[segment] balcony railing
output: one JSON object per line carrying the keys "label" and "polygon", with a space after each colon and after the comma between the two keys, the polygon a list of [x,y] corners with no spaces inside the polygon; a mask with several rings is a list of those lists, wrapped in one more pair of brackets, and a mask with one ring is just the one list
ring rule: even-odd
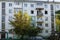
{"label": "balcony railing", "polygon": [[43,19],[41,18],[37,18],[37,21],[43,21]]}
{"label": "balcony railing", "polygon": [[44,7],[43,3],[37,3],[36,8],[40,8],[38,9],[44,8]]}
{"label": "balcony railing", "polygon": [[41,18],[37,18],[37,22],[39,23],[43,23],[43,19]]}
{"label": "balcony railing", "polygon": [[37,16],[41,16],[39,17],[43,16],[43,13],[37,13]]}
{"label": "balcony railing", "polygon": [[42,28],[43,28],[43,26],[37,25],[37,27]]}

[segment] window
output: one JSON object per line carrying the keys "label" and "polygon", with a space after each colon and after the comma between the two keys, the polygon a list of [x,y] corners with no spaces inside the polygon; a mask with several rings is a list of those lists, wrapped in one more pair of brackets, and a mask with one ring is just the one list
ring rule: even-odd
{"label": "window", "polygon": [[2,16],[2,22],[5,22],[5,16]]}
{"label": "window", "polygon": [[2,9],[2,15],[5,15],[5,9]]}
{"label": "window", "polygon": [[2,8],[5,8],[5,3],[2,3]]}
{"label": "window", "polygon": [[44,5],[42,4],[44,3],[41,2],[37,3],[37,5]]}
{"label": "window", "polygon": [[5,29],[5,23],[2,23],[2,29]]}
{"label": "window", "polygon": [[34,12],[35,11],[31,10],[31,14],[34,14]]}
{"label": "window", "polygon": [[33,17],[32,15],[32,21],[36,20],[35,19],[34,15]]}
{"label": "window", "polygon": [[51,5],[51,10],[53,10],[53,5]]}
{"label": "window", "polygon": [[42,26],[42,23],[38,24],[41,26]]}
{"label": "window", "polygon": [[38,23],[38,26],[42,26],[42,23]]}
{"label": "window", "polygon": [[45,30],[46,33],[48,33],[48,30]]}
{"label": "window", "polygon": [[45,11],[45,14],[48,14],[48,11]]}
{"label": "window", "polygon": [[59,8],[59,5],[56,5],[57,8]]}
{"label": "window", "polygon": [[9,3],[9,6],[12,6],[12,3]]}
{"label": "window", "polygon": [[25,7],[27,7],[27,4],[24,4]]}
{"label": "window", "polygon": [[31,4],[31,7],[34,7],[34,4]]}
{"label": "window", "polygon": [[49,7],[47,6],[49,5],[45,4],[45,8]]}
{"label": "window", "polygon": [[12,19],[12,16],[9,16],[9,21],[13,20]]}
{"label": "window", "polygon": [[51,16],[54,16],[54,12],[52,10],[51,12]]}
{"label": "window", "polygon": [[22,11],[22,9],[18,8],[14,8],[14,12],[17,13],[20,11]]}
{"label": "window", "polygon": [[12,9],[9,9],[9,13],[12,13]]}
{"label": "window", "polygon": [[48,21],[48,17],[47,18],[46,16],[45,21]]}
{"label": "window", "polygon": [[[1,39],[5,38],[6,33],[1,32],[2,34],[1,35]],[[4,31],[6,30],[1,30]],[[5,29],[5,28],[4,27],[4,29]]]}
{"label": "window", "polygon": [[16,5],[20,5],[20,2],[15,2]]}
{"label": "window", "polygon": [[38,31],[41,33],[42,33],[42,30]]}
{"label": "window", "polygon": [[46,22],[45,27],[48,27],[48,23],[47,24]]}
{"label": "window", "polygon": [[14,12],[17,13],[19,11],[16,9],[14,9]]}

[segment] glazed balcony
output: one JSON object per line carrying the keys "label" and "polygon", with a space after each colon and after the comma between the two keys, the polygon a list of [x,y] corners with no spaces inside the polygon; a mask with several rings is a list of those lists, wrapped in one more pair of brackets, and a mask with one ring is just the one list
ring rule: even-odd
{"label": "glazed balcony", "polygon": [[43,13],[37,13],[37,17],[42,17],[43,15]]}
{"label": "glazed balcony", "polygon": [[43,24],[41,23],[37,23],[37,27],[42,28],[43,28]]}
{"label": "glazed balcony", "polygon": [[36,10],[43,10],[44,8],[44,6],[42,2],[40,2],[36,4]]}
{"label": "glazed balcony", "polygon": [[43,15],[42,11],[41,10],[37,10],[37,15],[38,17],[42,17]]}
{"label": "glazed balcony", "polygon": [[37,27],[42,28],[43,28],[43,26],[37,25]]}
{"label": "glazed balcony", "polygon": [[43,21],[43,19],[41,18],[37,18],[38,23],[39,21]]}
{"label": "glazed balcony", "polygon": [[43,19],[41,18],[37,18],[37,22],[39,23],[43,23]]}

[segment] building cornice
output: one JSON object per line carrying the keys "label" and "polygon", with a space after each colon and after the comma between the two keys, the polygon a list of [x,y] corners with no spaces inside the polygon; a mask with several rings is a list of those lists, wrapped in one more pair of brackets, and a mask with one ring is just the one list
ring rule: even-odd
{"label": "building cornice", "polygon": [[60,2],[59,2],[47,1],[35,0],[0,0],[1,3],[2,1],[5,2],[3,1],[8,2],[39,2],[50,3],[55,3],[60,4]]}

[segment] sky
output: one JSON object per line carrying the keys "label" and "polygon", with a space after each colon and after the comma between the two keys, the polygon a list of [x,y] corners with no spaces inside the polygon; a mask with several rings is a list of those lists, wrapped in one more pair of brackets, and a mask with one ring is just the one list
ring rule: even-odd
{"label": "sky", "polygon": [[[60,0],[55,0],[53,1],[60,2]],[[50,0],[48,1],[52,1],[54,0]],[[46,1],[48,0],[43,0]]]}
{"label": "sky", "polygon": [[[54,1],[60,2],[60,0],[56,0]],[[52,1],[54,0],[49,0]]]}
{"label": "sky", "polygon": [[[36,1],[48,1],[48,0],[35,0]],[[60,2],[60,0],[54,0],[55,2]],[[50,1],[54,1],[53,0],[49,0]]]}

